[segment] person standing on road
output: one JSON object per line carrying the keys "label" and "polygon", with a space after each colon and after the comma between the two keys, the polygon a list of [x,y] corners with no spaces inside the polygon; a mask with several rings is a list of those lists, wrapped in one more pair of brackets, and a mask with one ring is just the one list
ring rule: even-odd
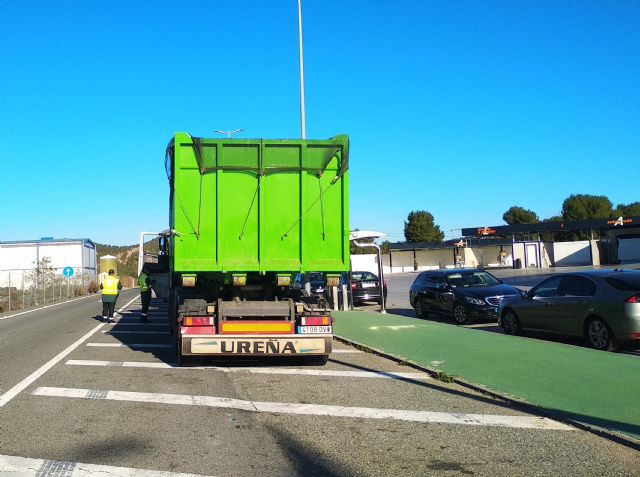
{"label": "person standing on road", "polygon": [[107,276],[100,285],[100,289],[102,290],[102,297],[103,309],[102,313],[103,319],[106,323],[116,323],[113,319],[114,312],[117,299],[122,286],[113,269],[110,269]]}
{"label": "person standing on road", "polygon": [[146,265],[144,265],[138,278],[138,284],[140,291],[141,300],[142,308],[140,318],[143,323],[148,321],[147,315],[151,297],[151,283],[150,278],[148,274],[148,269]]}

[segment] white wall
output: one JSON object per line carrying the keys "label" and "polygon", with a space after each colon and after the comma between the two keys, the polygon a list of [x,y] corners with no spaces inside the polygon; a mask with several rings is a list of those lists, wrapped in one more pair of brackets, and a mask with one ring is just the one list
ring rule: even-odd
{"label": "white wall", "polygon": [[[501,266],[500,260],[498,257],[501,247],[499,246],[488,246],[476,247],[472,246],[465,249],[465,266],[476,267],[476,266],[489,267],[496,267]],[[509,267],[513,266],[513,260],[511,244],[501,246],[503,251],[507,254],[505,265]]]}
{"label": "white wall", "polygon": [[556,242],[553,244],[554,266],[558,267],[563,266],[571,266],[592,265],[591,248],[591,242],[587,240],[585,241],[563,242]]}
{"label": "white wall", "polygon": [[[361,255],[351,255],[351,271],[368,271],[377,275],[379,274],[377,260],[377,254],[365,254]],[[383,261],[384,264],[384,258]]]}
{"label": "white wall", "polygon": [[[96,277],[95,264],[95,250],[88,244],[83,245],[83,241],[71,241],[69,242],[31,242],[4,244],[0,244],[0,287],[8,286],[11,277],[11,286],[21,287],[22,281],[22,276],[37,268],[37,262],[46,257],[51,259],[51,267],[55,269],[56,274],[62,275],[64,268],[68,266],[74,269],[74,276],[78,276],[84,271],[85,276]],[[83,253],[86,257],[83,270]]]}

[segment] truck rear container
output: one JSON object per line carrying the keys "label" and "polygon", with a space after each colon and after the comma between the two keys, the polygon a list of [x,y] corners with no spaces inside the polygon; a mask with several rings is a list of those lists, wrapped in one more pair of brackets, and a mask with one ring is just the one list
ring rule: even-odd
{"label": "truck rear container", "polygon": [[[339,274],[349,270],[348,165],[349,138],[344,135],[325,140],[205,139],[178,132],[168,145],[165,164],[170,186],[170,230],[164,240],[169,270],[169,311],[177,357],[182,362],[193,356],[262,356],[266,355],[308,356],[308,362],[325,363],[332,346],[331,290],[338,286]],[[327,286],[322,294],[291,288],[292,280],[297,273],[321,273]]]}

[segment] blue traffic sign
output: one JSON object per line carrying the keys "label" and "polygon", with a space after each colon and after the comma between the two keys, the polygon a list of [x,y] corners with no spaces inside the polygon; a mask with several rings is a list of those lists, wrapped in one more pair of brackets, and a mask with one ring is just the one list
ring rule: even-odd
{"label": "blue traffic sign", "polygon": [[74,273],[74,272],[73,268],[69,267],[65,267],[63,271],[63,275],[68,278],[72,277]]}

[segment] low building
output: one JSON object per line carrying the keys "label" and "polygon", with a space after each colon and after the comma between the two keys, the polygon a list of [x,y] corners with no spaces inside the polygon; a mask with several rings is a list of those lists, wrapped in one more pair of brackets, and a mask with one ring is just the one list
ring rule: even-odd
{"label": "low building", "polygon": [[97,264],[95,243],[89,239],[65,239],[43,238],[38,240],[10,241],[0,242],[0,287],[20,288],[24,286],[29,286],[34,271],[45,264],[50,271],[57,276],[62,276],[65,269],[69,267],[73,270],[73,277],[82,282],[88,282],[97,279]]}

